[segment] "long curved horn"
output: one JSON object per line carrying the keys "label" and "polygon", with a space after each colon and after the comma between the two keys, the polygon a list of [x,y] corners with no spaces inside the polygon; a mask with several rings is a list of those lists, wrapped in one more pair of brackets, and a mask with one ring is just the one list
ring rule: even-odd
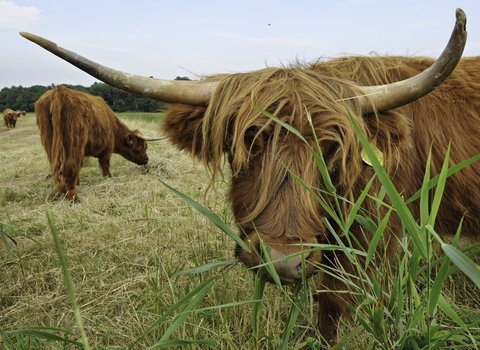
{"label": "long curved horn", "polygon": [[217,83],[213,82],[165,80],[153,78],[149,78],[120,71],[104,66],[59,46],[53,42],[36,35],[25,32],[20,32],[21,36],[35,43],[54,54],[96,78],[110,85],[125,91],[168,103],[181,103],[191,105],[207,105],[213,93]]}
{"label": "long curved horn", "polygon": [[[359,96],[364,111],[368,112],[372,112],[374,108],[379,111],[384,111],[396,108],[405,105],[418,99],[432,91],[437,87],[451,74],[461,57],[464,49],[467,37],[466,26],[466,15],[462,9],[456,8],[456,22],[448,44],[440,56],[433,65],[418,75],[402,81],[385,85],[360,87],[365,96]],[[368,99],[364,97],[368,95]]]}

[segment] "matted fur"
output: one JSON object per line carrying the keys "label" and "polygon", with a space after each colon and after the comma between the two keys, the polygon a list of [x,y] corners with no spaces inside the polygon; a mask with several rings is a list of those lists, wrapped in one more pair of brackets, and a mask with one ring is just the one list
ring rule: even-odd
{"label": "matted fur", "polygon": [[[325,188],[311,153],[301,140],[257,109],[267,111],[299,131],[311,146],[315,145],[306,111],[311,115],[315,134],[320,143],[332,179],[339,195],[347,199],[343,203],[344,215],[348,215],[350,208],[349,200],[355,200],[373,175],[373,169],[362,161],[360,143],[347,113],[348,109],[369,139],[382,151],[385,161],[384,166],[396,187],[407,199],[420,188],[428,155],[432,151],[431,175],[437,175],[445,158],[447,147],[451,141],[450,167],[480,153],[480,57],[463,58],[451,75],[433,92],[406,106],[373,114],[364,114],[357,100],[359,86],[384,84],[406,79],[423,71],[434,62],[430,58],[374,57],[347,57],[305,66],[269,68],[254,72],[211,77],[220,82],[207,108],[195,106],[171,105],[162,128],[173,143],[201,159],[212,174],[212,185],[216,177],[224,174],[223,165],[226,156],[230,165],[232,177],[229,198],[243,239],[259,252],[259,239],[271,246],[277,258],[299,250],[298,244],[335,242],[324,226],[322,219],[326,214],[312,195],[287,172],[286,166],[300,177],[304,183],[319,193]],[[464,216],[462,235],[480,238],[480,164],[476,163],[449,177],[435,228],[441,235],[453,234]],[[354,303],[349,295],[338,295],[333,291],[348,289],[329,274],[323,274],[320,287],[333,293],[319,293],[319,325],[321,333],[331,344],[335,343],[337,322],[340,316],[348,314],[347,302]],[[317,251],[308,256],[305,273],[310,276],[317,269],[308,261],[334,267],[340,264],[346,272],[355,273],[343,254]],[[396,239],[388,236],[402,233],[401,223],[396,215],[392,214],[382,250],[386,256],[393,258],[397,249]],[[295,280],[295,269],[286,263],[275,266],[284,283]],[[259,258],[236,247],[236,257],[252,268],[260,263]],[[369,238],[357,226],[352,228],[361,246],[367,246]],[[368,198],[362,206],[366,213],[376,216],[377,204]],[[376,181],[369,192],[374,196],[379,193],[380,184]],[[414,216],[418,218],[418,202],[409,205]]]}
{"label": "matted fur", "polygon": [[85,93],[72,90],[62,86],[58,86],[53,89],[45,92],[35,104],[35,111],[42,144],[46,152],[56,187],[56,194],[65,194],[67,199],[78,200],[76,186],[79,182],[80,169],[85,156],[97,157],[104,176],[112,176],[109,170],[111,153],[118,153],[128,160],[142,166],[148,162],[146,151],[147,145],[143,138],[139,137],[139,132],[129,130],[125,124],[119,120],[101,97],[89,95]]}

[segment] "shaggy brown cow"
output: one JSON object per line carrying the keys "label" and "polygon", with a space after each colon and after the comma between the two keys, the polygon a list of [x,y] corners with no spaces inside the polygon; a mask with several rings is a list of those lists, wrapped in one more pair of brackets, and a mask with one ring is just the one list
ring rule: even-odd
{"label": "shaggy brown cow", "polygon": [[[251,253],[237,246],[235,255],[248,266],[254,267],[262,262],[255,251],[260,251],[260,241],[269,246],[271,260],[283,258],[304,248],[320,243],[336,243],[334,236],[326,227],[324,219],[338,228],[318,202],[285,168],[291,169],[314,192],[321,195],[326,186],[311,153],[303,141],[254,107],[267,111],[296,129],[311,146],[318,139],[333,183],[338,194],[346,199],[342,214],[347,217],[351,202],[357,198],[375,171],[361,159],[362,147],[352,125],[347,109],[368,138],[383,154],[384,166],[397,188],[407,199],[420,188],[429,151],[432,150],[432,176],[439,172],[448,144],[452,143],[451,164],[455,164],[480,153],[480,57],[460,59],[466,39],[464,12],[457,9],[457,21],[448,46],[437,61],[428,58],[386,57],[347,57],[309,65],[265,69],[249,73],[216,76],[197,82],[167,81],[134,76],[105,67],[64,49],[49,41],[27,33],[22,35],[108,84],[172,104],[164,122],[163,129],[177,148],[189,151],[203,161],[212,173],[212,177],[223,174],[222,161],[226,155],[231,169],[231,185],[229,196],[242,238],[251,249]],[[479,237],[480,217],[480,163],[475,163],[448,179],[445,195],[435,228],[441,234],[453,234],[463,216],[463,234]],[[348,303],[354,303],[353,296],[335,291],[349,289],[330,272],[321,275],[319,299],[319,327],[323,336],[333,345],[336,340],[336,328],[340,316],[349,314]],[[323,252],[317,248],[305,254],[304,260],[299,256],[274,262],[274,266],[282,281],[288,283],[313,274],[321,263],[331,272],[341,268],[354,275],[356,270],[342,252]],[[397,249],[395,235],[401,235],[402,227],[397,216],[392,213],[385,235],[385,256],[393,258]],[[351,232],[363,247],[367,246],[369,237],[359,226],[353,226]],[[377,203],[368,197],[362,205],[376,223]],[[373,196],[379,191],[380,183],[376,180],[369,191]],[[419,217],[418,202],[410,205],[414,216]],[[311,117],[315,138],[307,118],[307,112]]]}
{"label": "shaggy brown cow", "polygon": [[109,170],[111,154],[116,152],[130,161],[139,165],[145,165],[148,161],[146,140],[152,140],[140,134],[137,130],[132,131],[121,121],[117,117],[101,97],[89,95],[85,93],[71,90],[62,86],[58,86],[44,93],[35,104],[35,111],[42,144],[45,149],[50,165],[53,178],[56,184],[56,193],[65,194],[67,199],[78,200],[76,186],[79,182],[79,172],[85,156],[97,157],[104,176],[112,176]]}
{"label": "shaggy brown cow", "polygon": [[17,119],[22,115],[26,115],[26,111],[22,111],[18,110],[14,111],[10,109],[5,109],[3,113],[4,113],[4,125],[11,128],[15,128]]}
{"label": "shaggy brown cow", "polygon": [[11,109],[6,109],[3,111],[4,121],[4,125],[8,127],[9,127],[9,123],[10,113],[13,112]]}
{"label": "shaggy brown cow", "polygon": [[16,110],[14,113],[16,114],[18,118],[22,115],[24,116],[26,115],[26,111],[22,110]]}
{"label": "shaggy brown cow", "polygon": [[14,128],[16,124],[17,117],[18,117],[14,110],[8,109],[5,109],[3,113],[4,115],[4,125],[8,127],[9,128]]}

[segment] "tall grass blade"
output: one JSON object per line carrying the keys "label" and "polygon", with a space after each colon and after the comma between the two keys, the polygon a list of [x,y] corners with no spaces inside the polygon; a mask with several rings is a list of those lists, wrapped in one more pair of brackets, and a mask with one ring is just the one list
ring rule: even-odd
{"label": "tall grass blade", "polygon": [[[355,220],[361,220],[361,218],[365,218],[366,219],[367,217],[356,214],[359,212],[364,201],[367,196],[372,184],[376,177],[372,175],[372,177],[367,184],[353,205],[353,206],[346,220],[345,226],[345,230],[349,230]],[[376,230],[376,226],[374,230],[369,232],[375,232]]]}
{"label": "tall grass blade", "polygon": [[462,271],[471,279],[478,289],[480,289],[480,265],[475,264],[474,262],[463,253],[456,248],[448,244],[443,244],[441,248],[446,254],[458,267]]}
{"label": "tall grass blade", "polygon": [[15,257],[12,251],[10,246],[9,239],[14,243],[16,244],[15,240],[12,238],[14,231],[11,225],[4,223],[0,223],[0,237],[11,260],[15,262]]}
{"label": "tall grass blade", "polygon": [[[257,301],[262,299],[264,291],[266,280],[266,268],[261,266],[258,270],[255,280],[253,295],[253,301]],[[260,310],[262,305],[263,304],[259,302],[254,302],[252,309],[252,316],[251,323],[252,331],[254,339],[259,339],[259,329],[258,318],[260,314]]]}
{"label": "tall grass blade", "polygon": [[172,347],[181,347],[188,346],[193,344],[206,346],[209,347],[216,347],[218,346],[218,342],[214,340],[167,340],[163,341],[160,341],[153,346],[148,348],[149,349],[162,349]]}
{"label": "tall grass blade", "polygon": [[[270,113],[259,108],[254,105],[254,108],[277,123],[290,132],[294,134],[305,143],[316,160],[317,164],[320,164],[319,169],[323,180],[327,188],[330,193],[335,193],[336,189],[331,181],[326,164],[322,155],[321,154],[321,148],[317,147],[318,153],[313,149],[300,132],[290,125],[282,121]],[[309,113],[307,111],[307,119],[308,117],[311,126],[311,118]],[[315,133],[312,134],[316,137]],[[318,141],[316,145],[318,146]]]}
{"label": "tall grass blade", "polygon": [[292,177],[306,189],[317,201],[322,207],[328,215],[329,216],[338,224],[342,231],[343,233],[345,230],[345,224],[343,218],[335,212],[335,209],[331,208],[329,204],[327,201],[319,197],[319,195],[313,191],[310,187],[306,185],[300,177],[293,172],[287,167],[286,169]]}
{"label": "tall grass blade", "polygon": [[60,240],[54,221],[53,214],[49,209],[47,212],[47,217],[52,233],[54,240],[55,245],[62,269],[63,274],[66,282],[70,300],[71,301],[75,319],[78,328],[81,335],[82,343],[85,349],[89,350],[90,348],[84,327],[79,307],[76,298],[73,285],[70,274],[68,268],[67,263]]}
{"label": "tall grass blade", "polygon": [[351,114],[347,109],[351,121],[362,145],[370,160],[377,176],[387,192],[392,203],[411,237],[413,242],[423,258],[428,259],[428,254],[425,243],[425,240],[420,231],[415,219],[413,218],[412,214],[408,209],[403,199],[396,189],[391,180],[386,173],[371,147],[368,141],[362,132],[357,123]]}
{"label": "tall grass blade", "polygon": [[371,240],[369,244],[367,252],[367,256],[365,264],[365,270],[367,269],[370,262],[374,257],[375,253],[376,253],[378,244],[380,240],[383,236],[384,232],[387,227],[388,221],[390,217],[392,210],[392,208],[390,208],[383,219],[382,220],[376,231],[373,231],[374,235]]}
{"label": "tall grass blade", "polygon": [[313,125],[312,118],[310,112],[306,109],[306,115],[311,129],[312,135],[314,139],[317,150],[315,153],[312,149],[311,152],[315,158],[317,166],[320,171],[323,180],[327,188],[330,193],[336,193],[336,189],[331,180],[329,172],[323,156],[323,155],[317,136],[317,134]]}
{"label": "tall grass blade", "polygon": [[[479,160],[480,160],[480,154],[478,155],[473,157],[454,165],[454,166],[450,167],[447,172],[447,177],[451,176],[452,175],[462,169]],[[439,180],[440,176],[440,174],[438,174],[428,182],[427,190],[428,189],[429,190],[436,186]],[[404,203],[408,204],[420,198],[422,189],[420,189],[413,195],[408,199]]]}
{"label": "tall grass blade", "polygon": [[[264,244],[262,240],[259,241],[260,245],[260,259],[263,263],[258,267],[265,267],[266,271],[273,280],[277,286],[281,287],[282,285],[280,278],[278,274],[270,257],[271,247],[267,245]],[[290,257],[286,257],[283,259],[287,259]]]}
{"label": "tall grass blade", "polygon": [[[201,293],[205,294],[210,290],[213,285],[215,277],[208,279],[196,287],[188,293],[176,303],[172,306],[155,322],[142,334],[138,337],[135,340],[128,348],[131,349],[142,339],[155,329],[159,325],[166,320],[166,319],[190,300]],[[184,309],[179,312],[185,311],[185,307]]]}
{"label": "tall grass blade", "polygon": [[[33,329],[18,329],[16,330],[9,330],[4,332],[7,334],[15,334],[22,335],[30,337],[37,339],[41,339],[66,343],[72,344],[83,348],[83,344],[79,342],[71,340],[70,339],[58,336],[52,333],[47,332]],[[59,329],[47,328],[43,329],[48,330],[62,332],[66,331]]]}
{"label": "tall grass blade", "polygon": [[168,185],[164,182],[160,180],[163,185],[173,193],[182,199],[188,204],[192,207],[196,209],[197,211],[208,219],[216,226],[225,233],[235,242],[241,247],[248,252],[251,252],[250,247],[227,225],[217,216],[213,213],[197,202],[173,188]]}
{"label": "tall grass blade", "polygon": [[427,185],[430,178],[431,156],[431,152],[430,150],[427,160],[425,168],[425,172],[422,186],[420,190],[421,195],[419,203],[420,215],[420,225],[421,227],[425,226],[428,222],[429,212],[430,199],[429,190]]}
{"label": "tall grass blade", "polygon": [[464,329],[462,330],[469,331],[468,330],[465,324],[455,311],[442,295],[439,295],[438,301],[438,305],[443,312],[458,325]]}
{"label": "tall grass blade", "polygon": [[439,210],[445,187],[447,178],[449,158],[450,155],[451,145],[449,144],[442,167],[441,171],[440,171],[437,185],[434,197],[431,206],[431,208],[429,224],[433,226]]}
{"label": "tall grass blade", "polygon": [[190,274],[195,274],[207,272],[221,267],[236,265],[238,263],[238,259],[233,261],[223,261],[207,264],[190,269],[181,271],[175,274],[174,277]]}
{"label": "tall grass blade", "polygon": [[281,345],[279,349],[284,350],[288,349],[289,340],[291,335],[293,331],[293,328],[299,315],[301,311],[302,300],[299,296],[299,294],[302,289],[302,282],[301,280],[295,285],[295,289],[293,294],[293,298],[290,304],[290,310],[284,331],[282,334],[282,341]]}
{"label": "tall grass blade", "polygon": [[198,292],[186,306],[181,310],[179,315],[175,319],[174,321],[165,332],[161,339],[159,343],[169,338],[183,323],[189,315],[191,311],[195,308],[196,305],[200,303],[213,286],[215,281],[213,277],[212,279],[205,281],[208,282],[204,284],[203,288],[199,289]]}
{"label": "tall grass blade", "polygon": [[428,306],[428,311],[429,315],[433,315],[435,310],[437,306],[438,300],[441,294],[442,289],[445,279],[447,278],[450,265],[450,260],[448,257],[444,257],[442,265],[436,276],[430,291]]}

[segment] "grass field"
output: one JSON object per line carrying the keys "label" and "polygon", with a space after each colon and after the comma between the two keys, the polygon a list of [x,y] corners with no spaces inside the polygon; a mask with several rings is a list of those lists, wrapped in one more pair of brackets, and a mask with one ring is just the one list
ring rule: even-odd
{"label": "grass field", "polygon": [[[252,339],[251,320],[252,304],[216,308],[211,307],[251,300],[253,291],[253,275],[240,265],[197,274],[175,276],[178,272],[213,262],[233,260],[233,242],[201,215],[164,187],[160,180],[201,202],[208,182],[202,166],[195,165],[190,157],[179,152],[165,141],[151,142],[148,149],[149,165],[138,166],[114,154],[111,163],[112,178],[103,178],[96,159],[88,159],[82,168],[78,190],[81,203],[73,204],[67,201],[50,199],[54,189],[46,156],[41,145],[34,115],[19,118],[16,129],[0,128],[0,222],[8,225],[15,242],[8,243],[14,256],[9,255],[4,247],[0,249],[0,327],[1,331],[47,327],[44,331],[74,340],[79,340],[79,333],[46,214],[51,210],[65,254],[90,346],[95,349],[126,348],[146,349],[162,337],[179,312],[169,315],[134,345],[135,341],[169,309],[196,287],[210,278],[216,278],[213,287],[184,322],[172,335],[170,339],[215,339],[221,349],[268,347],[268,337],[276,338],[283,330],[288,308],[286,302],[291,292],[279,293],[275,286],[267,286],[266,297],[260,318],[262,339]],[[76,348],[70,344],[10,333],[2,333],[5,348]],[[152,122],[152,115],[120,114],[130,128],[138,129],[149,136],[158,133],[158,119]],[[230,212],[220,192],[213,210],[225,222],[234,228]],[[73,333],[62,335],[58,330]]]}
{"label": "grass field", "polygon": [[[111,166],[112,178],[103,178],[96,159],[87,160],[82,169],[78,191],[81,202],[77,204],[62,200],[50,200],[54,187],[45,153],[41,145],[34,115],[30,113],[19,119],[15,129],[0,128],[0,222],[15,242],[7,240],[8,248],[0,243],[0,348],[11,349],[77,349],[81,338],[81,329],[78,323],[46,213],[51,213],[66,260],[88,345],[93,349],[139,349],[154,348],[163,339],[163,346],[171,345],[180,348],[203,349],[213,345],[201,341],[214,340],[218,349],[278,349],[288,325],[290,308],[295,295],[293,286],[281,288],[268,284],[260,295],[262,303],[254,303],[259,283],[243,265],[225,263],[233,260],[234,243],[218,228],[166,188],[162,181],[193,199],[208,206],[227,226],[236,227],[221,190],[216,199],[203,197],[209,181],[202,166],[194,163],[189,156],[179,152],[166,141],[150,142],[148,150],[150,160],[147,166],[138,166],[117,155],[112,156]],[[309,338],[318,336],[315,326],[316,304],[309,296],[315,289],[315,276],[305,288],[300,314],[291,328],[286,347],[290,349],[306,347]],[[472,313],[480,314],[479,292],[469,284],[466,277],[446,281],[452,291],[449,295],[453,305],[463,302]],[[158,114],[127,114],[118,114],[129,126],[152,136],[158,133]],[[348,349],[374,348],[371,338],[358,331],[358,324],[347,322],[340,331],[341,335],[358,334],[348,345]],[[179,273],[217,262],[221,266],[200,273],[184,274]],[[472,330],[474,339],[480,339],[478,326]],[[226,188],[226,184],[219,184],[219,189]]]}

